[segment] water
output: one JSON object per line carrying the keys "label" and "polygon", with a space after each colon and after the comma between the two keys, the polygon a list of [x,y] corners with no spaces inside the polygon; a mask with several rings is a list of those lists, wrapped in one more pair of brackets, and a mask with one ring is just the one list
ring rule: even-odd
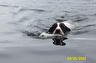
{"label": "water", "polygon": [[[81,63],[95,63],[96,59],[95,56],[96,58],[96,43],[95,45],[96,38],[95,40],[96,34],[96,0],[0,0],[0,62],[5,63],[72,63],[76,62]],[[37,38],[40,33],[48,30],[52,24],[56,22],[56,19],[57,19],[63,16],[65,20],[70,20],[75,23],[75,22],[78,23],[79,27],[77,29],[73,30],[71,34],[69,35],[69,39],[65,41],[68,44],[65,46],[56,46],[52,44],[52,40],[48,39],[49,40],[45,40],[39,39]],[[68,56],[85,56],[87,57],[87,61],[70,61],[66,60],[67,55]]]}

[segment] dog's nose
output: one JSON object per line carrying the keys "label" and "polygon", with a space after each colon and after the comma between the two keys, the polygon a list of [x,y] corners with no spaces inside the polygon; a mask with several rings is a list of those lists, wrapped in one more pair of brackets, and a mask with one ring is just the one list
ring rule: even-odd
{"label": "dog's nose", "polygon": [[56,29],[55,34],[61,34],[60,31],[61,33],[60,29]]}

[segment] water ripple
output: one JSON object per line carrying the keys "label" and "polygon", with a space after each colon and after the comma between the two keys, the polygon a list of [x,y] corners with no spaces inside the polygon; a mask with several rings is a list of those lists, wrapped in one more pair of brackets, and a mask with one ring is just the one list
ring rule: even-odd
{"label": "water ripple", "polygon": [[0,6],[5,7],[11,7],[18,8],[20,6],[10,5],[4,4],[0,4]]}
{"label": "water ripple", "polygon": [[40,9],[36,9],[26,8],[22,8],[20,9],[19,9],[18,13],[24,11],[30,11],[41,12],[46,12],[46,10]]}

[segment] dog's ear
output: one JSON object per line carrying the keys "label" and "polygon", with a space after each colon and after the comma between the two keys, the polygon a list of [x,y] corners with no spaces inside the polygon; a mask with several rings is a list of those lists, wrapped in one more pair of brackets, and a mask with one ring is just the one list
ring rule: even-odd
{"label": "dog's ear", "polygon": [[71,31],[67,26],[66,27],[64,23],[60,23],[60,25],[59,25],[63,32],[65,33]]}
{"label": "dog's ear", "polygon": [[51,28],[47,31],[52,34],[56,28],[57,27],[57,23],[55,23],[50,27]]}

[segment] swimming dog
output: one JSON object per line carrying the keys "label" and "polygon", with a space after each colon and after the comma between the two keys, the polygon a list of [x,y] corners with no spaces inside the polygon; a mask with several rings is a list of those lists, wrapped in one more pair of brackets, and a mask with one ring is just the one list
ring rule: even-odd
{"label": "swimming dog", "polygon": [[61,45],[62,46],[67,44],[63,42],[63,41],[67,39],[67,36],[70,31],[71,31],[70,27],[67,26],[69,26],[68,23],[64,22],[58,22],[56,23],[55,23],[49,28],[48,33],[51,34],[60,34],[62,36],[56,36],[51,40],[55,41],[52,43],[55,45]]}

